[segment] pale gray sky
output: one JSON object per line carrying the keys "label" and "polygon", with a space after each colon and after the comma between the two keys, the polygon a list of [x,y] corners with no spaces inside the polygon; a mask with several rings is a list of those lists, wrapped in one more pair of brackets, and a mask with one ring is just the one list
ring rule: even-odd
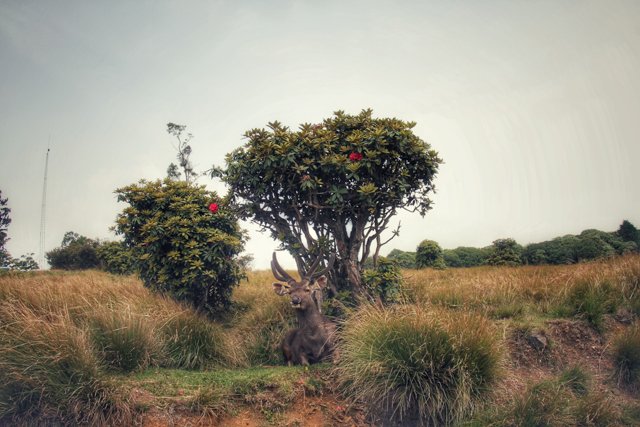
{"label": "pale gray sky", "polygon": [[[175,155],[165,128],[167,122],[184,123],[193,134],[193,159],[200,169],[223,164],[225,154],[243,143],[242,133],[276,119],[294,128],[300,123],[319,121],[340,108],[352,114],[371,106],[376,116],[393,116],[417,122],[416,133],[438,150],[445,163],[438,174],[434,209],[425,217],[403,213],[401,235],[386,248],[412,250],[426,237],[446,247],[487,245],[497,238],[512,237],[524,244],[592,228],[614,231],[624,218],[640,227],[640,141],[640,1],[374,1],[58,1],[0,0],[0,187],[12,210],[9,249],[13,256],[38,251],[42,184],[47,143],[51,140],[47,218],[47,250],[59,246],[64,232],[72,230],[92,238],[114,238],[109,229],[123,205],[116,202],[113,190],[143,178],[161,178]],[[247,251],[255,255],[257,268],[264,268],[276,242],[252,229]]]}

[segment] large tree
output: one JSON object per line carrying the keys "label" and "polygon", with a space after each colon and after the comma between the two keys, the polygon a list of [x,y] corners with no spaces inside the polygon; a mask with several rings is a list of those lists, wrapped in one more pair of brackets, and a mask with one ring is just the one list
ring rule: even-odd
{"label": "large tree", "polygon": [[233,200],[244,218],[251,219],[282,242],[282,246],[292,254],[300,272],[304,272],[319,254],[334,251],[338,256],[331,273],[333,285],[362,294],[361,266],[370,255],[376,261],[381,247],[386,243],[383,232],[389,228],[391,220],[400,208],[424,214],[432,207],[429,195],[434,189],[433,181],[441,161],[436,152],[412,131],[415,124],[394,118],[372,118],[372,110],[363,110],[359,115],[348,115],[341,111],[317,124],[303,123],[296,132],[277,122],[269,123],[267,129],[253,129],[245,133],[247,144],[227,155],[227,168],[222,174],[223,179],[230,187]]}

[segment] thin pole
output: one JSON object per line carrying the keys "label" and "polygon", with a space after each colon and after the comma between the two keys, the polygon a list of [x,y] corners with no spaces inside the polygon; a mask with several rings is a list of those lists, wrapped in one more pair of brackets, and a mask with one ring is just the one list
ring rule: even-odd
{"label": "thin pole", "polygon": [[45,164],[44,178],[42,195],[41,214],[40,234],[39,251],[39,264],[41,269],[44,268],[45,260],[45,247],[46,225],[46,198],[47,186],[48,164],[50,148],[47,148]]}

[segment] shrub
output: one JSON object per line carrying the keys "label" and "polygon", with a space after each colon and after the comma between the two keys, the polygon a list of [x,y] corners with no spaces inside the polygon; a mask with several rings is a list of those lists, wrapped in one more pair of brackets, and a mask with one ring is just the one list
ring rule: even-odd
{"label": "shrub", "polygon": [[631,223],[627,220],[623,220],[623,221],[616,233],[618,237],[620,237],[623,241],[628,242],[640,243],[640,233],[636,227]]}
{"label": "shrub", "polygon": [[437,242],[430,240],[423,240],[418,246],[416,250],[416,267],[418,268],[431,267],[440,269],[445,267],[442,250]]}
{"label": "shrub", "polygon": [[523,248],[514,240],[510,238],[500,239],[494,241],[491,248],[491,254],[487,260],[487,264],[492,265],[506,265],[511,266],[520,265],[522,262],[521,257]]}
{"label": "shrub", "polygon": [[91,239],[71,231],[64,234],[61,246],[46,253],[46,258],[52,269],[79,270],[97,268],[100,264],[96,250],[99,244],[96,240]]}
{"label": "shrub", "polygon": [[452,267],[470,267],[479,266],[485,264],[490,252],[489,248],[458,247],[458,248],[451,250],[443,250],[443,257],[447,266]]}
{"label": "shrub", "polygon": [[487,321],[481,317],[465,314],[454,315],[446,312],[426,313],[417,307],[407,306],[381,310],[365,305],[346,322],[339,351],[340,363],[335,370],[348,397],[364,401],[372,411],[383,411],[385,416],[401,420],[408,418],[417,419],[421,422],[439,425],[457,421],[473,408],[474,399],[495,379],[500,355],[496,339]]}
{"label": "shrub", "polygon": [[243,247],[243,234],[238,225],[236,216],[217,195],[197,186],[184,182],[167,180],[152,182],[145,181],[117,190],[118,200],[130,204],[117,218],[116,232],[124,236],[125,245],[132,248],[138,261],[139,274],[145,285],[151,289],[165,293],[176,299],[187,302],[197,309],[210,315],[214,315],[229,307],[232,288],[237,285],[241,277],[241,271],[236,259]]}
{"label": "shrub", "polygon": [[123,242],[102,242],[96,249],[98,258],[100,262],[101,269],[113,274],[124,275],[132,274],[136,272],[135,261],[132,250],[126,247]]}
{"label": "shrub", "polygon": [[379,298],[384,303],[389,303],[398,302],[401,298],[401,288],[403,280],[399,266],[395,261],[387,258],[382,257],[378,259],[378,263],[375,270],[365,270],[363,277],[363,283],[369,294],[375,298]]}
{"label": "shrub", "polygon": [[613,354],[616,376],[620,385],[634,389],[640,388],[640,324],[636,323],[618,336],[615,340],[613,346]]}

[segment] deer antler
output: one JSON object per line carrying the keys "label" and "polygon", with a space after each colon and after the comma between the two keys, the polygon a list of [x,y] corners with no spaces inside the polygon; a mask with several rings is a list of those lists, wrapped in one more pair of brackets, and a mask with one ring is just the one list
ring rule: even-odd
{"label": "deer antler", "polygon": [[314,262],[305,276],[307,279],[311,280],[315,278],[319,277],[323,275],[330,270],[335,260],[335,254],[332,254],[328,262],[327,266],[323,269],[315,273],[315,271],[319,265],[322,258],[322,254],[317,257],[317,258]]}
{"label": "deer antler", "polygon": [[277,252],[273,252],[271,264],[272,273],[277,280],[288,282],[292,281],[296,281],[280,266],[277,260],[276,253]]}

